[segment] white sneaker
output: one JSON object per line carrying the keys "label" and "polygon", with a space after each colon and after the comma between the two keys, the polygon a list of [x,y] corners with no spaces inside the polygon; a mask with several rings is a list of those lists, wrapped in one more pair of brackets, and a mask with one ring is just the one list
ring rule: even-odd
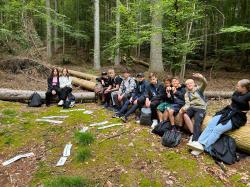
{"label": "white sneaker", "polygon": [[201,154],[203,152],[201,151],[200,151],[195,150],[191,151],[191,154],[195,156],[197,156]]}
{"label": "white sneaker", "polygon": [[151,127],[153,130],[158,124],[158,120],[156,119],[154,119],[152,124]]}
{"label": "white sneaker", "polygon": [[75,103],[75,101],[72,101],[69,106],[70,108],[74,107]]}
{"label": "white sneaker", "polygon": [[58,104],[58,106],[62,106],[64,103],[63,99],[62,101],[61,99]]}
{"label": "white sneaker", "polygon": [[140,124],[140,120],[136,120],[136,123],[139,124]]}
{"label": "white sneaker", "polygon": [[203,152],[204,150],[204,148],[202,144],[201,144],[197,141],[192,141],[194,142],[190,142],[186,145],[188,146],[193,150],[199,151]]}

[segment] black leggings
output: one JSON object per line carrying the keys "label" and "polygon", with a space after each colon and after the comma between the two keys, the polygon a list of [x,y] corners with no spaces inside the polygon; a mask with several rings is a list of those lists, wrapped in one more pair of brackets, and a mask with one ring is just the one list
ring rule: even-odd
{"label": "black leggings", "polygon": [[59,99],[62,100],[66,100],[69,95],[72,91],[72,88],[68,87],[63,87],[65,88],[61,88],[59,92]]}
{"label": "black leggings", "polygon": [[[54,86],[54,87],[46,92],[46,98],[45,99],[46,105],[49,105],[50,104],[53,97],[56,96],[58,96],[60,100],[60,88],[56,86]],[[53,90],[56,91],[56,94],[54,95],[52,93]]]}

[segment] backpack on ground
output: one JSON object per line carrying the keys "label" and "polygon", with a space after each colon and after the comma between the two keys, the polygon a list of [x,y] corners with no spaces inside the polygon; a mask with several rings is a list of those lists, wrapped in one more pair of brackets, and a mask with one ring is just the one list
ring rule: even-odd
{"label": "backpack on ground", "polygon": [[142,125],[151,126],[152,122],[151,117],[151,109],[149,108],[142,108],[141,110],[140,121],[140,125]]}
{"label": "backpack on ground", "polygon": [[42,99],[40,95],[36,92],[35,92],[30,96],[28,106],[31,107],[40,107],[42,104]]}
{"label": "backpack on ground", "polygon": [[222,135],[219,140],[218,140],[212,145],[211,149],[210,154],[214,159],[218,161],[222,161],[227,164],[234,164],[238,159],[237,160],[236,149],[236,143],[234,139],[229,136],[225,135]]}
{"label": "backpack on ground", "polygon": [[169,130],[165,131],[165,132],[162,138],[162,145],[163,145],[167,147],[171,147],[169,148],[176,147],[179,143],[180,145],[181,137],[182,137],[181,132],[175,129],[173,129]]}
{"label": "backpack on ground", "polygon": [[171,129],[171,125],[169,121],[163,121],[159,123],[158,123],[152,131],[152,133],[156,134],[162,137],[166,131]]}

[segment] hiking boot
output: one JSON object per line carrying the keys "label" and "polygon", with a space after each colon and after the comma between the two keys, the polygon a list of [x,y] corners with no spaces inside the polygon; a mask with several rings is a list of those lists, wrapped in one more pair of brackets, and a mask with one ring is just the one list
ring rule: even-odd
{"label": "hiking boot", "polygon": [[124,116],[120,118],[122,119],[121,120],[125,123],[127,123],[128,119],[128,118]]}

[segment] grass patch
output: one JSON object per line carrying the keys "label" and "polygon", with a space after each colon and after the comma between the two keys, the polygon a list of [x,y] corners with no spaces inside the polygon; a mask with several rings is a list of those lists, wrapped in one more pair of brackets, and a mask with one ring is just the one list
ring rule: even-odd
{"label": "grass patch", "polygon": [[88,145],[94,142],[95,138],[94,138],[93,134],[92,134],[89,132],[82,133],[80,132],[76,132],[74,136],[76,140],[76,142],[80,145],[84,145],[82,146]]}
{"label": "grass patch", "polygon": [[74,176],[62,176],[55,178],[45,181],[44,186],[45,187],[88,187],[93,186],[90,181],[82,177]]}
{"label": "grass patch", "polygon": [[78,150],[76,154],[76,160],[79,162],[83,162],[87,160],[87,159],[91,157],[91,152],[89,148],[82,148],[78,149]]}
{"label": "grass patch", "polygon": [[4,109],[2,112],[2,114],[7,115],[5,116],[15,117],[17,114],[15,110],[11,109]]}

